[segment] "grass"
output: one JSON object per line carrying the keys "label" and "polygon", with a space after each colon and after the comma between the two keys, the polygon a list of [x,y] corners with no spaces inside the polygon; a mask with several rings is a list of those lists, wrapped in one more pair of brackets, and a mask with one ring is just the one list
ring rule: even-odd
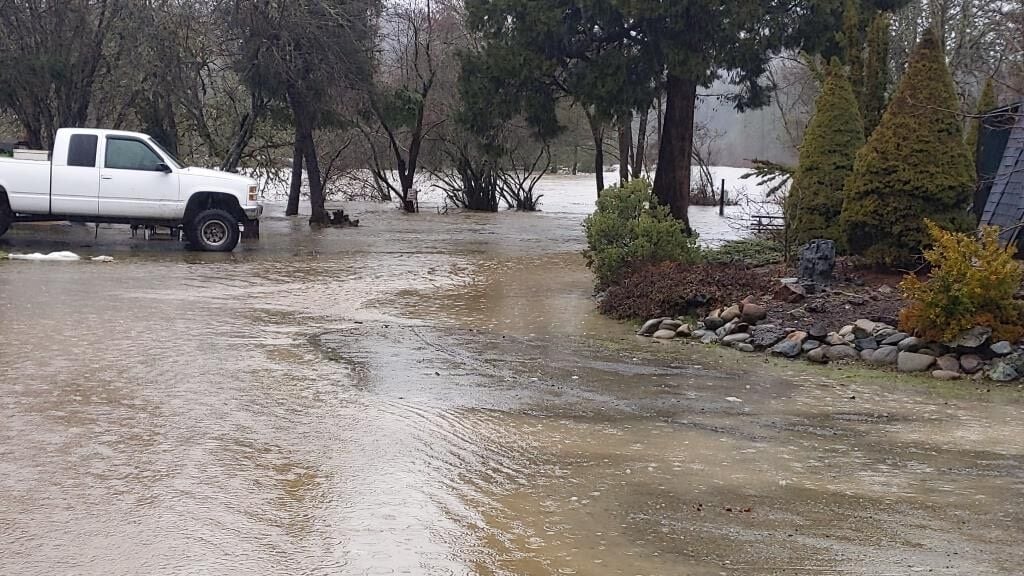
{"label": "grass", "polygon": [[704,251],[704,257],[708,262],[729,264],[734,263],[740,263],[755,267],[777,264],[785,261],[785,252],[782,244],[774,241],[761,239],[742,239],[727,242],[716,248]]}

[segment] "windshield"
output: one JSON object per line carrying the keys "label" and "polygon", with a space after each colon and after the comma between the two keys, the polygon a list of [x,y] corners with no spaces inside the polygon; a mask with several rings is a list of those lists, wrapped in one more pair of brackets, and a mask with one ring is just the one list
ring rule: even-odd
{"label": "windshield", "polygon": [[165,158],[168,160],[172,168],[181,170],[183,166],[178,159],[165,148],[161,144],[151,137],[150,136],[149,142],[160,150]]}

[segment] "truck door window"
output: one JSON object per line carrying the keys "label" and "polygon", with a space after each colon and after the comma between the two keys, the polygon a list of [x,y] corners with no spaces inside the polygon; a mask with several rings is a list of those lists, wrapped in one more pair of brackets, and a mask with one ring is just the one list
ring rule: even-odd
{"label": "truck door window", "polygon": [[79,134],[71,136],[68,150],[67,165],[77,167],[96,167],[96,154],[98,139],[98,135]]}
{"label": "truck door window", "polygon": [[139,140],[123,138],[107,138],[105,161],[105,167],[111,169],[117,169],[147,171],[158,171],[158,165],[164,161],[152,149]]}

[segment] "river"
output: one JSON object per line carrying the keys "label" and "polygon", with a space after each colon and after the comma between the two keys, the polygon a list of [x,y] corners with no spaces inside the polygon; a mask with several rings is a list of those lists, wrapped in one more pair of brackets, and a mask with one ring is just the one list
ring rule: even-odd
{"label": "river", "polygon": [[18,226],[0,245],[12,253],[70,249],[84,256],[111,255],[116,262],[0,262],[0,575],[354,574],[503,575],[1019,574],[1024,561],[1024,421],[1019,392],[943,386],[849,369],[832,371],[680,343],[656,344],[630,336],[630,327],[596,315],[582,257],[581,212],[404,215],[381,206],[347,205],[363,223],[359,229],[312,230],[272,205],[260,240],[227,255],[186,252],[171,239],[129,239],[126,229],[63,225]]}

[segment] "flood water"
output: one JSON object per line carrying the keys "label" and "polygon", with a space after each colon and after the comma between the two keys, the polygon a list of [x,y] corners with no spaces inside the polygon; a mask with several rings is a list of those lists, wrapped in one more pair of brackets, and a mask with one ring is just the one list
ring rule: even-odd
{"label": "flood water", "polygon": [[594,313],[578,213],[401,215],[391,210],[356,205],[362,228],[315,231],[272,208],[262,239],[228,255],[190,253],[168,239],[129,239],[127,229],[72,226],[20,226],[0,243],[9,252],[72,250],[84,256],[111,255],[115,263],[0,262],[0,575],[354,574],[503,575],[1020,574],[1024,559],[1024,411],[1017,392],[935,387],[914,380],[821,369],[677,343],[652,344]]}

